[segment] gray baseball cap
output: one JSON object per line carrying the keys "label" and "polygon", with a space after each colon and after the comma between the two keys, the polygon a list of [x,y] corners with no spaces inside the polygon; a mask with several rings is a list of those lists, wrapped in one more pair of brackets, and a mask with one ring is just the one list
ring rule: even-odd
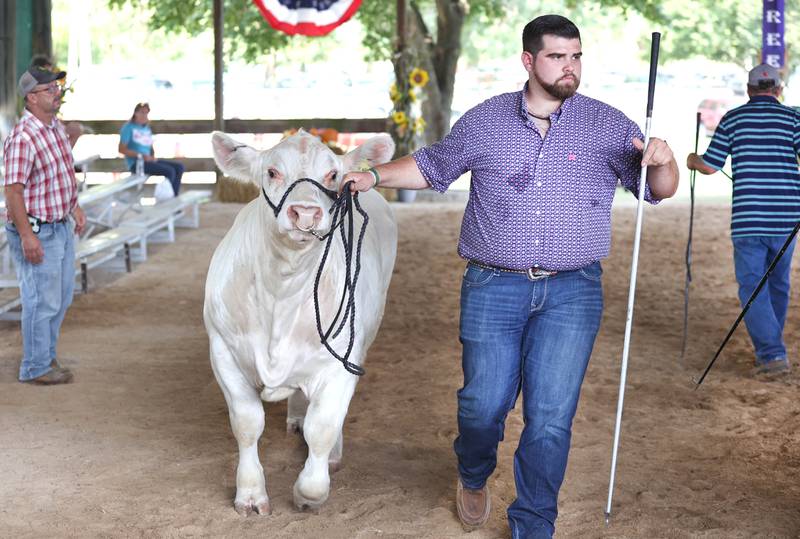
{"label": "gray baseball cap", "polygon": [[779,85],[781,82],[780,75],[777,69],[769,64],[763,63],[758,65],[748,72],[748,85],[756,87],[760,85],[769,85],[764,83],[768,81],[772,81],[773,85]]}
{"label": "gray baseball cap", "polygon": [[23,73],[18,82],[18,91],[21,97],[27,96],[37,85],[46,84],[64,78],[67,73],[63,71],[57,72],[35,67],[31,67]]}

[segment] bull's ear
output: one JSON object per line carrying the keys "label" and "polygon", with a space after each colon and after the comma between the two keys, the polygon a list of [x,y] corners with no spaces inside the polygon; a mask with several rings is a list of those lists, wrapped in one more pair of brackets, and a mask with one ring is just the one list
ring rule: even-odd
{"label": "bull's ear", "polygon": [[212,142],[214,157],[215,161],[222,172],[227,176],[242,180],[257,182],[252,176],[252,167],[258,155],[258,151],[249,146],[237,142],[226,134],[215,130],[212,134]]}
{"label": "bull's ear", "polygon": [[357,170],[355,169],[363,168],[362,165],[375,166],[389,161],[393,156],[395,149],[395,143],[389,135],[382,134],[369,139],[357,148],[348,153],[344,157],[344,166],[346,171]]}

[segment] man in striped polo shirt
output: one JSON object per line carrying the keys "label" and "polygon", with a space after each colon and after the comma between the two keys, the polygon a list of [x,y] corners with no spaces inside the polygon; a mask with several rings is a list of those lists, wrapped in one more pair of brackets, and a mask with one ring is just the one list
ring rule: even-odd
{"label": "man in striped polo shirt", "polygon": [[[742,306],[746,303],[800,217],[800,172],[797,167],[800,150],[800,113],[778,102],[782,90],[779,72],[772,65],[762,64],[749,71],[748,86],[749,102],[728,112],[722,119],[705,154],[701,157],[693,153],[687,157],[687,167],[705,174],[711,174],[722,168],[728,155],[731,155],[733,174],[733,197],[731,231],[734,253],[735,274],[739,285],[739,296]],[[783,338],[783,330],[788,308],[790,285],[790,268],[794,246],[792,242],[768,279],[768,283],[754,300],[744,319],[755,350],[755,374],[788,373],[789,363]]]}
{"label": "man in striped polo shirt", "polygon": [[20,77],[18,89],[25,103],[23,115],[4,143],[5,178],[4,184],[7,212],[6,232],[19,283],[22,306],[23,357],[20,366],[19,381],[45,385],[71,382],[73,376],[69,369],[61,367],[56,360],[56,345],[63,319],[72,299],[74,284],[74,236],[71,216],[74,221],[74,232],[80,234],[85,224],[85,217],[77,202],[77,188],[70,145],[62,124],[55,116],[61,104],[62,92],[56,81],[66,75],[32,67]]}

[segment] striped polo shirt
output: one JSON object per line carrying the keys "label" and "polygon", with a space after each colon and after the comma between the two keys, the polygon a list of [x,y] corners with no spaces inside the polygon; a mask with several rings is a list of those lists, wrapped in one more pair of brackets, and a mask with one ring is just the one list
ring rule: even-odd
{"label": "striped polo shirt", "polygon": [[800,151],[800,112],[781,104],[772,96],[758,95],[751,97],[749,102],[726,113],[722,119],[703,158],[706,164],[716,169],[722,168],[728,155],[732,157],[733,183],[733,195],[731,233],[732,237],[757,236],[787,236],[800,218],[800,171],[798,167],[798,155]]}

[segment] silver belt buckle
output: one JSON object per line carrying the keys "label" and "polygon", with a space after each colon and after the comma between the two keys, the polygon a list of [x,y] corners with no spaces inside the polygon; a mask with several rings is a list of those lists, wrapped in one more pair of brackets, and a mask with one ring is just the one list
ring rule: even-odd
{"label": "silver belt buckle", "polygon": [[532,268],[527,268],[526,272],[527,276],[531,281],[535,281],[543,279],[552,275],[554,273],[538,268]]}

